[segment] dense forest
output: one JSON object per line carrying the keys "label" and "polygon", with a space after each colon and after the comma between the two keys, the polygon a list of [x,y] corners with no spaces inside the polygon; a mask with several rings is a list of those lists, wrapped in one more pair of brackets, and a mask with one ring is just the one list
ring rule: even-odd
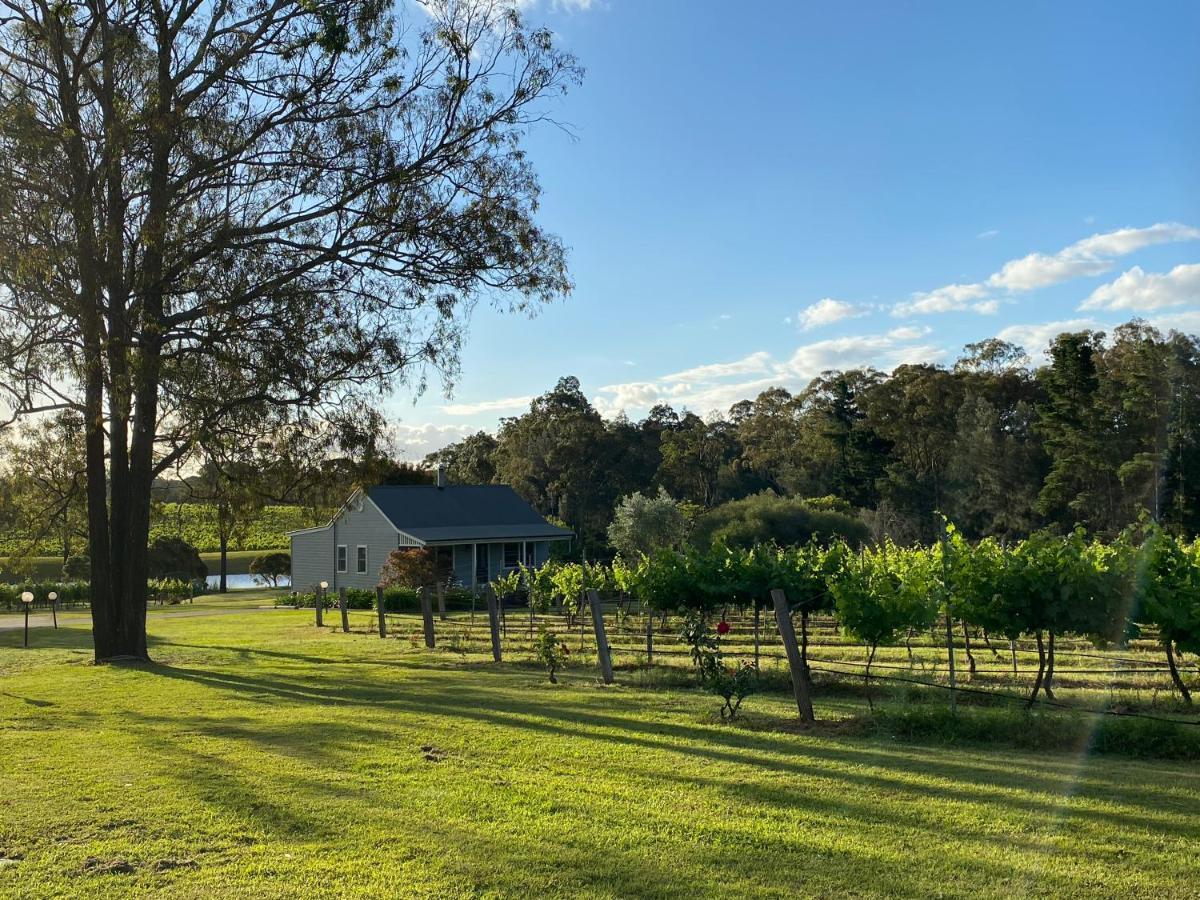
{"label": "dense forest", "polygon": [[1162,332],[1135,320],[1111,332],[1063,333],[1051,342],[1044,365],[1033,367],[1024,349],[996,339],[969,345],[951,368],[927,364],[901,365],[889,374],[869,369],[824,372],[798,394],[774,387],[708,418],[658,405],[642,420],[603,419],[571,376],[532,402],[528,413],[504,420],[495,436],[481,431],[426,458],[429,464],[444,464],[452,482],[509,482],[541,511],[569,523],[589,546],[601,551],[615,504],[623,495],[664,490],[676,500],[703,510],[760,492],[832,502],[857,510],[874,536],[904,543],[934,539],[944,513],[970,538],[1018,539],[1041,527],[1066,531],[1079,524],[1098,537],[1113,536],[1145,511],[1168,528],[1193,536],[1200,527],[1200,345],[1197,336]]}
{"label": "dense forest", "polygon": [[[397,461],[385,443],[386,422],[365,420],[361,434],[340,434],[314,444],[289,433],[237,455],[211,450],[197,469],[155,483],[155,533],[203,534],[206,549],[282,547],[282,535],[261,534],[280,514],[292,526],[324,520],[358,484],[429,482],[435,465],[444,465],[452,483],[508,482],[544,514],[560,519],[575,531],[589,557],[609,553],[607,529],[621,497],[665,491],[692,519],[729,501],[764,493],[810,500],[813,509],[845,511],[861,519],[867,536],[905,544],[935,539],[944,514],[969,538],[1015,540],[1043,527],[1064,532],[1079,524],[1099,538],[1113,536],[1144,513],[1188,538],[1200,532],[1200,339],[1134,321],[1105,333],[1065,333],[1052,340],[1043,365],[1034,367],[1024,349],[997,339],[971,344],[952,366],[902,365],[889,374],[870,369],[824,372],[798,393],[775,387],[709,417],[657,405],[641,421],[602,417],[572,377],[563,378],[522,415],[502,420],[496,435],[481,431],[426,457],[423,467]],[[61,415],[11,435],[0,456],[0,555],[70,555],[87,545],[79,423]]]}

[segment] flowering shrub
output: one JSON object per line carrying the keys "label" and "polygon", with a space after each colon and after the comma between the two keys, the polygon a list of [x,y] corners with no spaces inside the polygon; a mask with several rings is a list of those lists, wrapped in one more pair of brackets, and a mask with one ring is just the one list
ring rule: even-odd
{"label": "flowering shrub", "polygon": [[[720,711],[722,719],[736,717],[744,698],[757,691],[759,686],[758,673],[752,664],[743,661],[730,666],[725,664],[719,642],[709,631],[702,612],[694,611],[686,615],[681,638],[691,649],[691,655],[698,671],[701,683],[706,690],[722,698],[724,702]],[[730,630],[729,623],[722,618],[716,629],[718,635],[726,635]]]}

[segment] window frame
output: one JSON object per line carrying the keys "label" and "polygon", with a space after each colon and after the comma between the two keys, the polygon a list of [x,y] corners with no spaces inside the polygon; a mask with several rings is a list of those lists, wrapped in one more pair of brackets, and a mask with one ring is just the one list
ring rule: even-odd
{"label": "window frame", "polygon": [[344,574],[348,573],[348,545],[338,544],[335,551],[335,569],[338,574]]}
{"label": "window frame", "polygon": [[369,545],[356,545],[356,574],[364,575],[369,573]]}
{"label": "window frame", "polygon": [[[521,562],[521,542],[505,542],[502,546],[502,569],[509,571],[518,568]],[[511,565],[509,562],[509,547],[514,548],[513,557],[514,561]]]}

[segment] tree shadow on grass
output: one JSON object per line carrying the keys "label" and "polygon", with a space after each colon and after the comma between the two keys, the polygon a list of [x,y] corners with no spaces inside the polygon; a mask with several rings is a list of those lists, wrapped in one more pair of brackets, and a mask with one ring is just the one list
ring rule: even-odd
{"label": "tree shadow on grass", "polygon": [[[1001,754],[986,754],[987,766],[964,763],[947,753],[926,748],[923,759],[911,759],[905,750],[855,743],[849,740],[796,737],[666,721],[653,722],[597,711],[594,705],[564,702],[559,697],[518,699],[485,683],[470,692],[457,693],[443,679],[409,668],[398,683],[327,682],[314,679],[155,666],[156,674],[184,680],[270,704],[334,705],[386,708],[393,705],[431,720],[458,719],[576,739],[587,739],[697,757],[713,763],[749,766],[802,779],[816,770],[828,775],[833,764],[839,781],[937,802],[950,799],[994,809],[999,815],[1017,808],[1037,817],[1067,816],[1193,837],[1198,827],[1182,813],[1177,818],[1169,809],[1180,800],[1148,790],[1131,794],[1118,776],[1104,777],[1093,771],[1080,778],[1079,763],[1031,763],[1028,753],[1007,763]],[[1070,801],[1073,797],[1097,802],[1102,808],[1086,808]],[[610,705],[622,702],[620,693],[597,695]],[[1117,804],[1141,809],[1144,814],[1130,814],[1111,808]],[[1063,797],[1063,801],[1036,798],[1034,793]],[[243,737],[253,740],[253,728]]]}

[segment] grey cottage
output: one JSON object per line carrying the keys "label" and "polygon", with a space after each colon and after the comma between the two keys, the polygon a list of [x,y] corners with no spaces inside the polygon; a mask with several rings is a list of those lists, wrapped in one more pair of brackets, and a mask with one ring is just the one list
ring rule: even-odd
{"label": "grey cottage", "polygon": [[292,586],[305,591],[326,580],[333,591],[341,587],[372,588],[378,583],[381,570],[392,549],[408,547],[433,547],[443,569],[452,573],[452,581],[473,590],[520,563],[539,566],[549,558],[550,542],[572,539],[572,532],[550,524],[507,485],[447,485],[439,472],[439,485],[378,486],[355,492],[327,525],[291,532]]}

